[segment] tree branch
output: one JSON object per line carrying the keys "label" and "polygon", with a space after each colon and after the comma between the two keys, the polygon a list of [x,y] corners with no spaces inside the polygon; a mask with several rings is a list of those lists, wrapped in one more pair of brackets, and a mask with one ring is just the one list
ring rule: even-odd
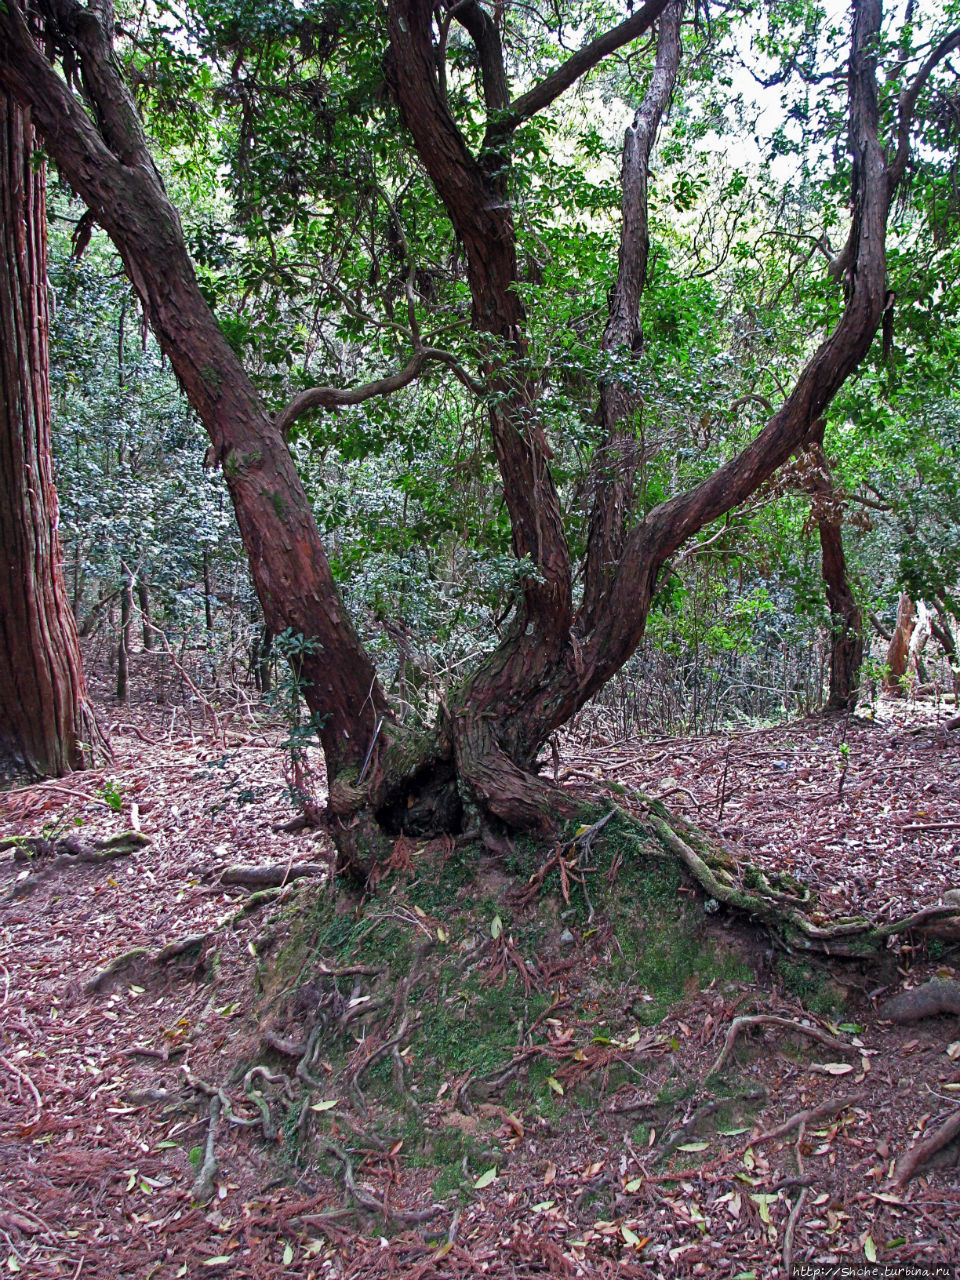
{"label": "tree branch", "polygon": [[910,84],[900,94],[898,109],[897,151],[889,168],[891,191],[903,177],[909,155],[910,145],[910,131],[918,98],[929,77],[938,64],[952,52],[960,47],[960,29],[949,33],[933,49]]}
{"label": "tree branch", "polygon": [[274,419],[274,426],[286,437],[293,424],[308,411],[318,408],[332,409],[356,405],[373,398],[390,394],[405,387],[415,380],[429,363],[441,363],[451,368],[457,378],[473,393],[479,395],[486,391],[484,384],[472,378],[452,353],[429,347],[419,347],[403,368],[382,378],[351,388],[338,388],[330,386],[318,386],[301,391]]}
{"label": "tree branch", "polygon": [[609,54],[642,36],[660,16],[671,0],[648,0],[639,10],[624,22],[585,45],[558,68],[526,93],[513,100],[500,124],[500,129],[507,133],[546,107]]}
{"label": "tree branch", "polygon": [[[685,0],[672,0],[661,13],[654,67],[643,98],[624,137],[622,164],[622,220],[617,273],[601,348],[609,355],[626,357],[641,347],[640,301],[647,281],[649,254],[648,188],[650,158],[659,127],[675,87],[681,55],[680,31]],[[633,512],[635,479],[642,453],[630,422],[639,402],[636,393],[616,373],[600,384],[599,413],[605,440],[597,456],[592,478],[596,495],[588,533],[581,625],[589,632],[611,582],[622,551],[628,520]]]}
{"label": "tree branch", "polygon": [[451,12],[470,35],[477,49],[480,61],[481,81],[488,118],[504,110],[509,102],[509,90],[499,32],[495,22],[476,0],[460,0]]}

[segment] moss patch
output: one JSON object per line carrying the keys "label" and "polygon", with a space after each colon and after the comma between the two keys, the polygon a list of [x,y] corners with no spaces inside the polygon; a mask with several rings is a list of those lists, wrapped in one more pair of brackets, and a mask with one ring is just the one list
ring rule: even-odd
{"label": "moss patch", "polygon": [[259,1020],[290,1042],[314,1043],[306,1074],[318,1083],[302,1104],[308,1109],[320,1093],[336,1106],[287,1121],[285,1149],[296,1161],[312,1161],[311,1133],[324,1133],[338,1141],[357,1129],[386,1147],[402,1142],[400,1160],[429,1174],[435,1197],[469,1194],[479,1173],[506,1162],[519,1133],[562,1126],[575,1108],[580,1124],[592,1124],[601,1099],[624,1083],[637,1080],[640,1038],[670,1055],[671,1043],[651,1029],[688,996],[711,984],[739,984],[753,976],[732,945],[720,941],[701,900],[684,882],[681,871],[627,816],[587,812],[558,846],[522,839],[506,863],[486,859],[469,846],[452,849],[437,842],[411,852],[411,870],[389,873],[368,900],[307,889],[300,894],[285,945],[262,971]]}

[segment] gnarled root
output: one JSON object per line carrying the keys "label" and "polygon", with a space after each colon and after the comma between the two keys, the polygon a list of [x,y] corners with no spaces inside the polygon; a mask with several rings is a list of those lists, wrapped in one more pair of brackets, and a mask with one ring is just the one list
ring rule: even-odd
{"label": "gnarled root", "polygon": [[677,858],[688,872],[713,899],[763,922],[788,950],[797,949],[839,957],[866,958],[881,952],[892,938],[913,931],[920,930],[944,920],[960,918],[960,905],[928,906],[902,919],[878,925],[864,918],[844,919],[825,925],[814,924],[796,904],[797,897],[778,890],[763,892],[736,884],[728,874],[717,871],[678,834],[668,821],[669,816],[658,802],[644,798],[650,809],[647,821],[651,830],[665,850]]}
{"label": "gnarled root", "polygon": [[[902,1155],[897,1164],[891,1184],[893,1188],[901,1189],[939,1154],[960,1141],[960,1108],[959,1108],[943,1125],[922,1141],[918,1142]],[[960,1150],[955,1154],[960,1158]],[[956,1163],[955,1159],[949,1163]]]}

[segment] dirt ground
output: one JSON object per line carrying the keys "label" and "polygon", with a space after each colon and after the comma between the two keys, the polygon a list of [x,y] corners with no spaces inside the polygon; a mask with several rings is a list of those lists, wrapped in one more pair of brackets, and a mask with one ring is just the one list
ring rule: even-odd
{"label": "dirt ground", "polygon": [[[903,938],[882,968],[836,963],[829,971],[777,954],[763,935],[717,914],[716,927],[749,962],[751,977],[690,992],[650,1035],[621,1046],[636,1080],[585,1108],[572,1092],[556,1099],[560,1117],[502,1115],[504,1160],[465,1195],[434,1206],[429,1172],[405,1165],[402,1150],[368,1150],[344,1128],[362,1211],[336,1174],[286,1158],[283,1131],[267,1142],[232,1068],[250,1039],[249,1011],[263,943],[302,881],[236,919],[251,891],[219,883],[223,867],[323,862],[329,853],[314,833],[277,830],[291,815],[281,729],[256,729],[246,717],[202,725],[145,702],[136,709],[109,707],[115,760],[106,768],[0,793],[0,835],[97,838],[138,827],[151,842],[129,857],[57,868],[22,897],[16,886],[32,873],[7,849],[0,857],[0,1268],[21,1276],[152,1280],[209,1276],[263,1277],[652,1276],[772,1277],[793,1262],[960,1263],[960,1180],[955,1142],[940,1153],[942,1165],[894,1186],[896,1161],[956,1116],[960,1107],[960,1019],[946,1015],[904,1026],[880,1020],[877,1002],[934,974],[957,979],[959,946],[949,940],[925,947]],[[566,741],[558,775],[570,787],[617,781],[651,791],[761,868],[786,869],[812,886],[831,916],[861,912],[881,922],[933,903],[960,886],[960,733],[938,728],[935,712],[892,703],[873,720],[809,721],[700,740]],[[737,1015],[769,1015],[802,1022],[812,1035],[769,1023],[743,1028],[734,1049],[739,1095],[754,1102],[722,1128],[708,1122],[719,1109],[702,1086]],[[197,1205],[191,1191],[209,1130],[210,1093],[222,1087],[228,1104],[215,1135],[217,1167],[210,1204]],[[543,1049],[565,1063],[595,1043],[594,1028],[558,1015],[542,1025]],[[95,991],[88,984],[100,967],[137,946],[147,949],[142,963]],[[423,1125],[451,1124],[450,1097],[423,1106]],[[198,940],[168,962],[156,959],[160,948],[191,936]]]}

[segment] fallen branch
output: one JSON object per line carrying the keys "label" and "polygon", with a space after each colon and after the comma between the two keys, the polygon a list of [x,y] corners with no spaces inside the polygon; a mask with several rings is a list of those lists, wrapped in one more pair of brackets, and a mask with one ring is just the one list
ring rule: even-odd
{"label": "fallen branch", "polygon": [[890,1185],[894,1188],[901,1189],[938,1153],[960,1137],[960,1107],[948,1120],[948,1121],[927,1138],[914,1144],[908,1151],[903,1154],[898,1162]]}
{"label": "fallen branch", "polygon": [[776,1026],[804,1036],[838,1052],[856,1055],[860,1052],[859,1048],[835,1037],[815,1027],[791,1019],[769,1015],[751,1015],[736,1017],[729,1027],[722,1050],[707,1076],[719,1074],[726,1065],[732,1053],[736,1041],[741,1031],[757,1026]]}
{"label": "fallen branch", "polygon": [[749,1139],[749,1143],[751,1147],[786,1136],[796,1128],[834,1117],[844,1110],[860,1103],[865,1095],[863,1091],[828,1101],[814,1108],[806,1109],[794,1114],[775,1127]]}

